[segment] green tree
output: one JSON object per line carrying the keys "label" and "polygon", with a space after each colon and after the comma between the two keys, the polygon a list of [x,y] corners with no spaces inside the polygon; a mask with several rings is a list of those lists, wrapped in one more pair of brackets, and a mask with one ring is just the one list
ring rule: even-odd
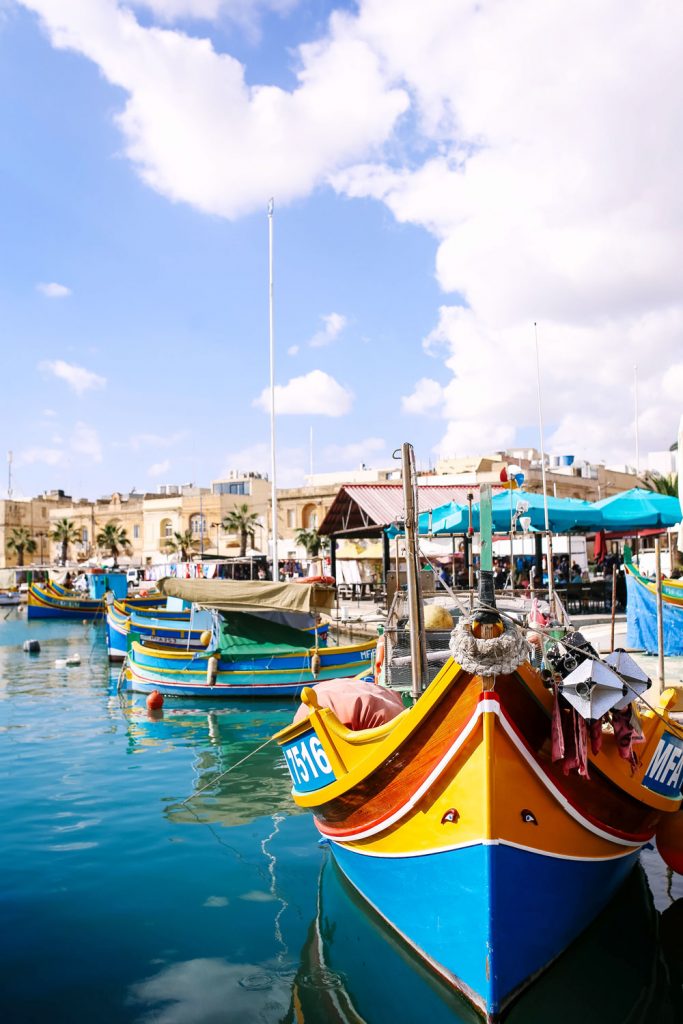
{"label": "green tree", "polygon": [[50,534],[50,538],[61,545],[60,562],[63,566],[67,562],[69,544],[77,543],[80,539],[79,532],[74,522],[64,517],[63,519],[57,520]]}
{"label": "green tree", "polygon": [[33,554],[37,548],[37,544],[26,527],[19,527],[12,530],[12,534],[7,541],[7,549],[15,551],[17,556],[17,566],[24,566],[24,554]]}
{"label": "green tree", "polygon": [[114,561],[114,567],[116,568],[118,564],[118,557],[121,552],[125,552],[131,549],[131,544],[127,536],[126,530],[113,520],[106,523],[100,532],[96,535],[96,542],[99,547],[109,552]]}
{"label": "green tree", "polygon": [[649,471],[645,474],[644,481],[646,488],[662,494],[678,497],[678,474],[674,472],[668,475],[666,475],[653,471]]}
{"label": "green tree", "polygon": [[301,528],[297,530],[295,537],[296,543],[304,547],[308,555],[312,558],[317,557],[322,549],[325,550],[328,546],[328,539],[320,536],[316,528],[310,529]]}
{"label": "green tree", "polygon": [[221,527],[225,533],[238,534],[240,539],[240,557],[245,557],[248,541],[254,542],[254,532],[258,519],[258,514],[250,512],[248,504],[244,503],[240,505],[235,505],[234,510],[226,514],[221,523]]}
{"label": "green tree", "polygon": [[199,545],[199,541],[194,537],[190,529],[188,529],[182,532],[174,531],[171,536],[163,542],[163,547],[168,551],[178,553],[181,561],[186,561],[191,560],[193,554],[197,549]]}

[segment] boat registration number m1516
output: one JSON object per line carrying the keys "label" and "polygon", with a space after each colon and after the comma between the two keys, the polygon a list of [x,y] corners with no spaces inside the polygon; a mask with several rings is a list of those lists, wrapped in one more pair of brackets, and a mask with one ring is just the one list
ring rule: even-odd
{"label": "boat registration number m1516", "polygon": [[314,732],[312,731],[283,746],[283,752],[285,760],[296,789],[303,792],[311,792],[323,787],[336,779],[332,767],[320,741]]}
{"label": "boat registration number m1516", "polygon": [[661,737],[643,779],[643,785],[654,792],[676,799],[680,799],[683,770],[683,740],[665,731]]}

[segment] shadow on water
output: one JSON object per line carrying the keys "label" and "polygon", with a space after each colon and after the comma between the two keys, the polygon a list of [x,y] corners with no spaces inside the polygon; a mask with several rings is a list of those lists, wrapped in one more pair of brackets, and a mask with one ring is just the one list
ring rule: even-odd
{"label": "shadow on water", "polygon": [[[662,915],[656,911],[644,871],[637,866],[616,897],[591,926],[504,1014],[506,1024],[659,1024],[679,1024],[683,1019],[683,899],[676,900]],[[473,1024],[481,1019],[473,1009],[436,977],[363,901],[328,854],[319,879],[317,915],[310,925],[293,988],[286,1024],[354,1024],[390,1021],[394,1024],[413,1024],[419,1006],[419,1019],[435,1024]]]}

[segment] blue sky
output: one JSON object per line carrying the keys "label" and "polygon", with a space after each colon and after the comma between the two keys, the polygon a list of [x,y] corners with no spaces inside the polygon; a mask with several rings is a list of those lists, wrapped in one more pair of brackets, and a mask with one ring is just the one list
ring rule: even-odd
{"label": "blue sky", "polygon": [[[566,38],[583,27],[564,14],[553,25],[531,0],[527,47],[542,39],[555,56],[530,77],[507,59],[510,29],[498,3],[482,4],[482,26],[467,5],[429,1],[414,40],[411,4],[209,0],[25,0],[0,2],[0,283],[5,381],[0,427],[4,449],[15,452],[15,491],[26,495],[55,487],[83,496],[192,480],[204,484],[231,468],[268,469],[269,417],[257,402],[268,381],[268,196],[274,193],[276,379],[285,390],[277,423],[280,483],[302,482],[313,427],[316,470],[385,464],[402,440],[413,440],[424,465],[438,456],[536,442],[533,320],[539,320],[549,447],[614,462],[633,461],[633,364],[639,364],[641,449],[668,447],[675,435],[683,377],[679,199],[670,203],[681,162],[673,100],[650,126],[660,76],[680,75],[680,55],[640,5],[634,26],[660,64],[635,111],[631,99],[634,40],[625,28],[613,38],[614,77],[609,82],[590,46],[584,56],[587,81],[570,89],[565,82]],[[607,2],[585,7],[588,39],[598,41],[616,8]],[[633,130],[648,131],[651,166],[641,169],[631,153]],[[475,55],[483,45],[497,70],[483,78]],[[529,112],[528,96],[542,97]]]}

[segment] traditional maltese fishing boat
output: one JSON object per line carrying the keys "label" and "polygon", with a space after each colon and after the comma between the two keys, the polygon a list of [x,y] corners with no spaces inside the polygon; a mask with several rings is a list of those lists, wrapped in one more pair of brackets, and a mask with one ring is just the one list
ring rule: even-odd
{"label": "traditional maltese fishing boat", "polygon": [[342,646],[322,646],[317,626],[311,626],[311,619],[317,612],[332,608],[335,589],[315,583],[305,586],[256,581],[219,581],[163,579],[158,584],[161,593],[187,601],[201,609],[211,609],[217,616],[209,645],[202,651],[183,650],[154,642],[151,638],[140,640],[131,630],[124,678],[129,689],[147,693],[157,690],[166,695],[216,698],[293,696],[320,680],[354,676],[371,669],[377,640]]}
{"label": "traditional maltese fishing boat", "polygon": [[28,619],[54,618],[67,619],[94,619],[104,615],[106,606],[106,595],[110,592],[128,608],[153,608],[166,600],[155,596],[128,598],[126,574],[110,572],[108,573],[93,573],[88,578],[88,589],[87,596],[83,593],[51,581],[41,584],[33,583],[29,585],[28,596]]}
{"label": "traditional maltese fishing boat", "polygon": [[[657,599],[657,584],[643,575],[627,556],[624,566],[626,572],[627,594],[627,640],[629,647],[653,653],[658,652]],[[664,655],[675,656],[683,655],[683,580],[663,579],[661,583],[663,642]]]}
{"label": "traditional maltese fishing boat", "polygon": [[[177,607],[143,609],[126,602],[112,601],[107,608],[107,646],[110,661],[124,661],[128,650],[130,633],[134,633],[140,642],[150,642],[168,647],[194,651],[205,651],[211,640],[215,622],[213,612],[204,610],[195,611],[192,606],[176,599],[167,600],[177,602]],[[307,627],[311,633],[315,632],[320,646],[326,646],[329,627],[326,623],[317,627],[313,625]]]}
{"label": "traditional maltese fishing boat", "polygon": [[403,447],[409,597],[416,614],[411,623],[416,699],[411,708],[391,707],[382,724],[360,729],[345,712],[343,694],[305,689],[296,721],[276,735],[292,777],[294,802],[313,811],[317,827],[347,878],[390,926],[444,979],[463,993],[488,1021],[496,1020],[513,999],[582,932],[620,887],[636,863],[640,849],[657,834],[659,849],[678,870],[683,866],[681,798],[683,731],[668,715],[674,692],[665,691],[657,707],[636,711],[635,700],[645,692],[650,682],[627,653],[617,652],[604,662],[576,632],[545,643],[544,670],[533,667],[534,653],[522,629],[504,621],[495,604],[491,567],[490,496],[482,487],[482,565],[478,606],[458,623],[451,640],[451,658],[427,688],[426,659],[419,649],[420,599],[415,543],[416,503],[411,480],[412,449]]}

